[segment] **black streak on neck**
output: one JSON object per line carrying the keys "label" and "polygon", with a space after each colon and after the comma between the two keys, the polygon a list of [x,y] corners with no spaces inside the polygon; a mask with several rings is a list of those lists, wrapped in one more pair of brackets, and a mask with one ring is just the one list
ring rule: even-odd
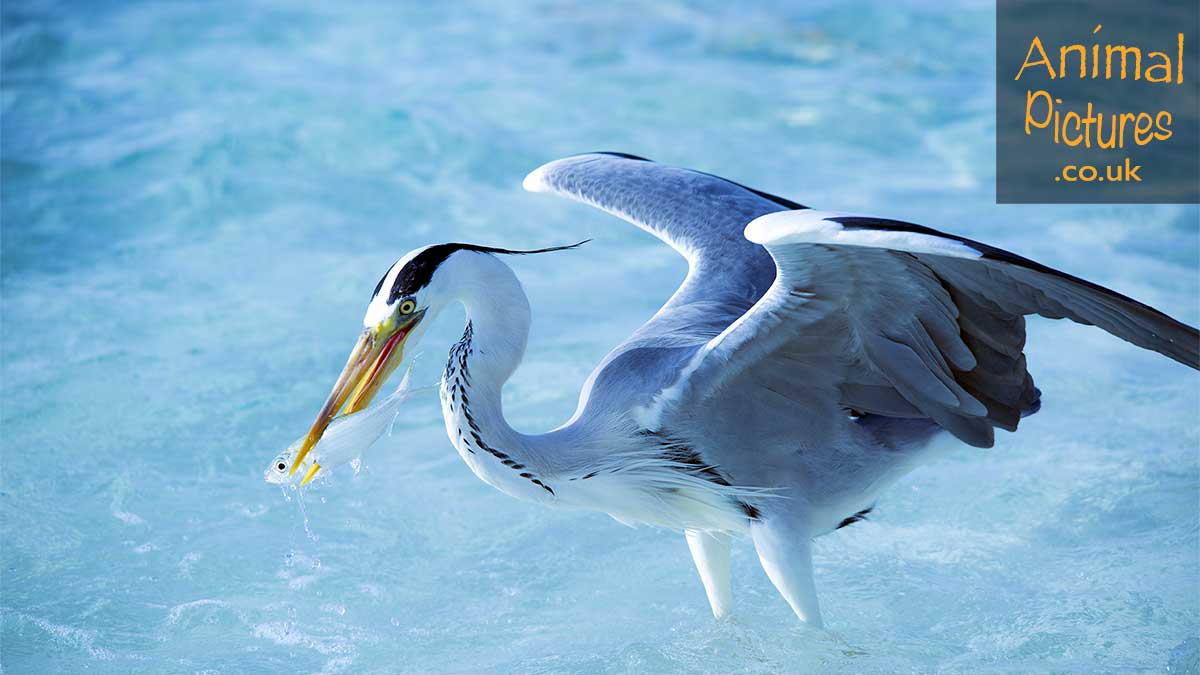
{"label": "black streak on neck", "polygon": [[853,515],[848,517],[841,521],[839,525],[834,529],[840,529],[861,521],[866,520],[868,515],[875,506],[871,506],[858,512]]}
{"label": "black streak on neck", "polygon": [[473,324],[468,322],[462,338],[451,349],[443,378],[449,393],[449,410],[454,413],[456,402],[460,405],[461,413],[467,424],[470,439],[467,439],[460,425],[457,430],[460,444],[472,454],[476,454],[472,444],[496,458],[504,465],[518,472],[521,477],[526,479],[553,495],[555,491],[532,473],[526,471],[527,467],[513,460],[508,454],[494,448],[483,440],[482,432],[471,411],[467,391],[470,381],[468,357],[474,353],[472,341],[473,337]]}

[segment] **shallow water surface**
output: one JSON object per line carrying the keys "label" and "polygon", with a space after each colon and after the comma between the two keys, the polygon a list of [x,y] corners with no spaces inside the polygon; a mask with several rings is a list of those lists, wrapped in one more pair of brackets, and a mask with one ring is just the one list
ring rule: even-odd
{"label": "shallow water surface", "polygon": [[[1200,251],[1196,207],[999,207],[993,204],[993,6],[988,3],[777,3],[746,10],[724,2],[371,4],[258,2],[3,3],[3,460],[0,489],[2,667],[5,672],[496,672],[1142,672],[1185,671],[1200,659],[1199,392],[1195,372],[1085,327],[1031,319],[1027,359],[1044,395],[1044,409],[987,451],[956,447],[891,490],[868,521],[817,541],[818,583],[829,630],[799,628],[743,541],[735,547],[736,620],[714,624],[681,535],[622,526],[599,514],[555,512],[515,501],[475,479],[446,442],[435,393],[416,398],[356,471],[346,466],[302,496],[262,483],[264,464],[306,429],[346,357],[377,278],[409,248],[446,240],[531,248],[594,239],[580,250],[511,260],[535,307],[528,357],[506,390],[506,411],[521,430],[545,430],[568,418],[591,366],[671,295],[685,264],[655,239],[591,208],[520,190],[522,176],[546,160],[595,148],[625,151],[722,175],[814,206],[902,217],[1001,246],[1122,291],[1196,325]],[[435,383],[462,316],[449,311],[419,347],[413,385]]]}

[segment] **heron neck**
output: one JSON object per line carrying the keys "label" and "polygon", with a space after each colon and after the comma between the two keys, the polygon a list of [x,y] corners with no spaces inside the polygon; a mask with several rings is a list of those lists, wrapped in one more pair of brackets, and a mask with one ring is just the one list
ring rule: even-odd
{"label": "heron neck", "polygon": [[515,275],[506,265],[489,255],[481,255],[493,263],[481,265],[474,279],[460,290],[459,299],[466,309],[467,321],[473,349],[469,357],[473,385],[477,388],[494,388],[498,401],[499,389],[513,374],[523,358],[527,343],[531,315],[528,299]]}
{"label": "heron neck", "polygon": [[464,434],[474,430],[488,446],[507,447],[521,440],[504,419],[500,390],[521,362],[526,348],[530,322],[530,306],[521,284],[509,267],[492,255],[474,253],[463,257],[454,273],[457,284],[453,294],[465,306],[467,322],[462,339],[451,349],[443,383],[446,393],[456,402],[451,413],[462,418]]}
{"label": "heron neck", "polygon": [[586,469],[609,454],[617,427],[601,419],[599,428],[588,424],[565,425],[544,434],[523,434],[510,427],[503,414],[501,389],[522,361],[530,327],[530,304],[515,274],[500,260],[488,254],[457,254],[450,260],[461,266],[446,277],[456,281],[449,295],[465,305],[467,321],[462,339],[451,348],[441,388],[441,397],[447,433],[464,461],[481,479],[513,497],[532,500],[559,499],[560,476],[571,471],[586,474]]}

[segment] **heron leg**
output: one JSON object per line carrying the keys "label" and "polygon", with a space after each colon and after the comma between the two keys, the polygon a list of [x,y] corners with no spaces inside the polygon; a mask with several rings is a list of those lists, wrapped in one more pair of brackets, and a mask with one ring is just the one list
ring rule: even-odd
{"label": "heron leg", "polygon": [[780,522],[756,520],[752,522],[750,532],[762,566],[773,584],[789,604],[800,620],[816,628],[821,628],[822,622],[813,575],[811,538],[803,531]]}
{"label": "heron leg", "polygon": [[728,615],[732,608],[732,599],[730,565],[731,535],[721,532],[708,532],[689,530],[684,533],[695,564],[705,589],[714,618],[720,619]]}

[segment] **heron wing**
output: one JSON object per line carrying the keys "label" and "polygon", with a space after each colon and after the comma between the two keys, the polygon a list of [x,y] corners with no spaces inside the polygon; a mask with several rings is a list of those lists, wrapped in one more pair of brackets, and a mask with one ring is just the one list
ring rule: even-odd
{"label": "heron wing", "polygon": [[771,212],[806,208],[799,204],[712,175],[662,164],[623,153],[590,153],[555,160],[528,174],[523,187],[532,192],[552,192],[599,208],[632,223],[667,243],[689,262],[688,274],[679,289],[647,323],[606,356],[590,377],[581,395],[580,412],[588,405],[624,410],[643,403],[678,379],[679,372],[697,351],[760,300],[775,278],[775,265],[763,247],[744,238],[744,227],[755,218]]}
{"label": "heron wing", "polygon": [[[909,223],[804,210],[764,215],[746,227],[745,237],[766,247],[778,268],[776,280],[756,305],[695,354],[676,384],[661,393],[649,417],[669,426],[673,416],[714,419],[741,401],[771,401],[776,415],[792,406],[795,416],[807,412],[804,433],[817,439],[829,436],[819,420],[836,417],[834,407],[892,417],[929,419],[972,446],[990,447],[995,426],[1014,431],[1022,413],[1036,409],[1039,395],[1026,368],[1024,315],[1034,314],[1094,325],[1129,342],[1160,353],[1193,368],[1200,368],[1200,335],[1197,330],[1121,294],[993,247]],[[742,433],[754,433],[743,424]]]}

